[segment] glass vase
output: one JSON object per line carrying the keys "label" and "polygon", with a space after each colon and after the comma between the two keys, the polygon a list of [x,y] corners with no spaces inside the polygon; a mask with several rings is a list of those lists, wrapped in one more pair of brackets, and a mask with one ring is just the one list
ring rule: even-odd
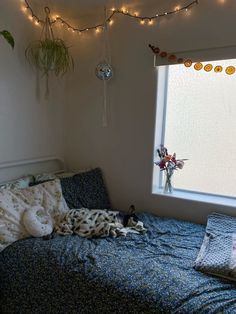
{"label": "glass vase", "polygon": [[165,180],[163,192],[166,194],[171,194],[173,191],[172,181],[172,177],[174,172],[172,169],[166,169],[165,172]]}

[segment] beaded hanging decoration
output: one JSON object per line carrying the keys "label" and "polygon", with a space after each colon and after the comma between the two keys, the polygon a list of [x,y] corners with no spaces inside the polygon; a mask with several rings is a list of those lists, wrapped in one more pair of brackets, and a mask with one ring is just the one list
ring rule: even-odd
{"label": "beaded hanging decoration", "polygon": [[216,73],[221,73],[225,72],[227,75],[231,75],[235,74],[236,70],[235,66],[230,65],[225,68],[223,66],[219,65],[213,66],[213,65],[209,63],[205,65],[202,64],[204,63],[198,62],[194,63],[190,58],[186,59],[182,58],[177,58],[177,56],[173,54],[168,53],[165,51],[161,51],[160,47],[156,47],[153,45],[149,44],[150,49],[152,50],[155,55],[160,57],[163,58],[167,58],[168,62],[173,63],[183,64],[188,68],[193,67],[197,71],[205,70],[203,71],[208,72],[214,71]]}

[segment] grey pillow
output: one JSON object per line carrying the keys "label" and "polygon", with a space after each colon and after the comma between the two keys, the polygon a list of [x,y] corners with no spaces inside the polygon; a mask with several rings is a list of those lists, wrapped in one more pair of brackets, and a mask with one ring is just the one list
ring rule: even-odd
{"label": "grey pillow", "polygon": [[100,168],[95,168],[95,169],[77,174],[72,177],[62,178],[60,179],[62,188],[63,195],[66,201],[69,208],[77,208],[100,209],[110,209],[111,207],[110,201],[107,189],[104,181],[102,172]]}
{"label": "grey pillow", "polygon": [[214,213],[210,215],[209,214],[206,229],[206,231],[202,245],[196,260],[193,267],[197,270],[236,281],[236,217],[227,216],[222,214]]}

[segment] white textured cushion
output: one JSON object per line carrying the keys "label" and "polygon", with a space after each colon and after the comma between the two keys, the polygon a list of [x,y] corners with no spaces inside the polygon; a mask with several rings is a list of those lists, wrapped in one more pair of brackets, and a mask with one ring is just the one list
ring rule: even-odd
{"label": "white textured cushion", "polygon": [[236,281],[236,217],[229,216],[218,213],[212,213],[208,218],[205,236],[200,250],[197,258],[194,264],[194,269],[204,272],[217,276],[223,277],[231,280]]}
{"label": "white textured cushion", "polygon": [[26,209],[29,209],[35,206],[41,206],[45,208],[53,220],[54,220],[57,215],[66,212],[68,209],[67,205],[63,197],[60,182],[58,179],[53,181],[43,183],[26,189],[18,190],[0,190],[0,251],[13,242],[30,236],[23,223],[23,214]]}
{"label": "white textured cushion", "polygon": [[34,237],[42,237],[51,234],[53,230],[53,222],[50,216],[45,209],[41,206],[35,206],[33,207],[25,210],[23,214],[23,220],[24,226],[29,234]]}

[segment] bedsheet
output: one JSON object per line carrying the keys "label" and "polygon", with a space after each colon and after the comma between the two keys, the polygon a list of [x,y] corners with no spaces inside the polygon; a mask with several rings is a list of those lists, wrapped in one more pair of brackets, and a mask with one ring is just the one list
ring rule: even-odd
{"label": "bedsheet", "polygon": [[138,216],[148,230],[144,235],[129,234],[125,237],[98,239],[88,239],[77,236],[57,236],[50,240],[36,239],[32,238],[18,241],[6,248],[0,255],[0,313],[35,314],[53,313],[58,314],[89,313],[93,314],[128,313],[142,314],[163,313],[183,314],[200,313],[236,313],[236,285],[232,282],[203,274],[193,269],[193,263],[196,258],[203,239],[205,226],[187,222],[170,219],[159,218],[149,214],[139,214]]}

